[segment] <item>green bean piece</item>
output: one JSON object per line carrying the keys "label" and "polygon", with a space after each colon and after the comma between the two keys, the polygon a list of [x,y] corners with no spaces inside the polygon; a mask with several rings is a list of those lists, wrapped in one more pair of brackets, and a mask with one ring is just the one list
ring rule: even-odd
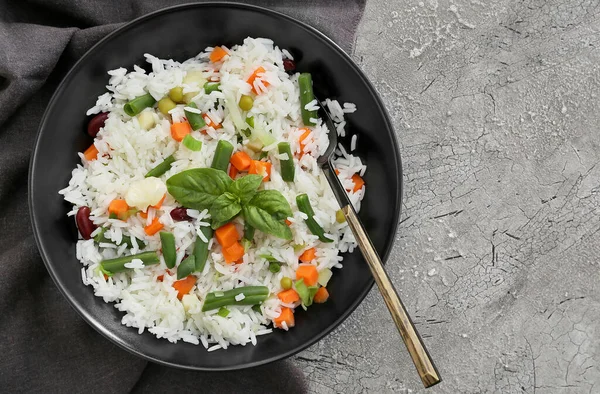
{"label": "green bean piece", "polygon": [[318,115],[316,110],[312,110],[310,111],[305,109],[306,105],[315,99],[314,92],[313,94],[312,78],[310,73],[302,73],[298,78],[298,82],[300,91],[301,113],[304,125],[309,126],[313,126],[317,124],[313,122],[312,123],[311,118],[316,119]]}
{"label": "green bean piece", "polygon": [[238,104],[240,108],[244,111],[249,111],[253,106],[254,101],[252,97],[248,95],[242,95],[240,99]]}
{"label": "green bean piece", "polygon": [[211,166],[212,168],[221,170],[226,172],[229,164],[230,159],[234,149],[233,145],[227,141],[223,140],[219,140],[216,148],[214,157]]}
{"label": "green bean piece", "polygon": [[183,103],[183,88],[179,86],[180,87],[175,87],[169,90],[169,98],[176,103]]}
{"label": "green bean piece", "polygon": [[175,160],[174,156],[170,155],[162,162],[156,166],[145,175],[145,177],[159,177],[168,171]]}
{"label": "green bean piece", "polygon": [[248,223],[246,222],[244,225],[244,239],[251,241],[254,239],[255,232],[255,228]]}
{"label": "green bean piece", "polygon": [[254,311],[259,313],[263,313],[262,312],[260,305],[261,304],[257,304],[252,307],[253,312]]}
{"label": "green bean piece", "polygon": [[146,266],[160,263],[160,260],[157,253],[153,251],[148,251],[150,252],[145,252],[134,255],[124,256],[112,259],[105,260],[100,263],[101,269],[112,274],[128,270],[125,264],[130,262],[135,259],[139,259],[143,261],[145,267]]}
{"label": "green bean piece", "polygon": [[273,262],[269,263],[269,271],[273,273],[278,273],[281,269],[281,264],[278,262]]}
{"label": "green bean piece", "polygon": [[[132,238],[123,234],[121,242],[118,243],[113,241],[105,236],[105,232],[107,231],[107,228],[102,228],[98,234],[94,236],[94,241],[99,244],[100,243],[110,243],[119,246],[123,244],[127,244],[128,248],[132,248],[133,246]],[[135,238],[139,249],[144,249],[146,246],[145,242]]]}
{"label": "green bean piece", "polygon": [[278,145],[278,152],[281,154],[287,154],[288,158],[287,160],[280,160],[281,171],[282,179],[287,182],[293,182],[295,174],[295,168],[293,160],[293,156],[291,150],[290,144],[287,142],[280,142]]}
{"label": "green bean piece", "polygon": [[204,85],[204,90],[206,94],[210,94],[211,92],[220,90],[220,83],[216,82],[206,82]]}
{"label": "green bean piece", "polygon": [[168,232],[160,232],[160,236],[162,248],[162,251],[166,266],[169,268],[173,268],[176,263],[176,249],[175,238],[173,234]]}
{"label": "green bean piece", "polygon": [[180,263],[177,269],[177,279],[179,280],[184,278],[192,274],[195,270],[195,259],[194,255],[190,255]]}
{"label": "green bean piece", "polygon": [[[247,286],[225,291],[208,293],[205,300],[202,310],[203,311],[213,310],[224,306],[233,305],[253,305],[258,304],[266,300],[269,295],[269,289],[265,286]],[[240,294],[244,294],[244,299],[238,301],[234,298]]]}
{"label": "green bean piece", "polygon": [[[207,124],[206,123],[201,114],[189,111],[184,109],[184,111],[185,115],[193,130],[197,130],[205,126]],[[191,102],[186,106],[191,108],[198,109],[197,105],[195,103]]]}
{"label": "green bean piece", "polygon": [[259,160],[261,160],[267,157],[268,157],[268,152],[263,152],[265,151],[261,152],[259,156]]}
{"label": "green bean piece", "polygon": [[207,259],[209,250],[208,247],[209,242],[213,236],[213,229],[209,226],[204,226],[199,229],[205,237],[208,242],[204,242],[199,236],[195,241],[193,254],[195,258],[195,271],[200,273],[203,272]]}
{"label": "green bean piece", "polygon": [[175,108],[176,107],[176,103],[168,97],[165,97],[158,101],[158,108],[160,112],[164,115],[168,115],[169,111]]}
{"label": "green bean piece", "polygon": [[293,283],[291,278],[287,277],[283,277],[280,281],[280,283],[281,287],[285,290],[290,290],[288,289],[292,288]]}
{"label": "green bean piece", "polygon": [[124,111],[127,115],[132,116],[139,114],[143,110],[148,107],[152,107],[157,101],[148,93],[138,97],[128,102],[124,105]]}
{"label": "green bean piece", "polygon": [[223,307],[221,307],[217,313],[219,316],[224,317],[224,318],[228,316],[230,312],[227,308]]}
{"label": "green bean piece", "polygon": [[311,233],[319,237],[320,242],[330,243],[334,241],[333,240],[324,236],[325,233],[323,228],[314,220],[314,212],[309,200],[308,196],[305,194],[299,194],[296,198],[297,205],[300,211],[306,214],[308,217],[305,222]]}

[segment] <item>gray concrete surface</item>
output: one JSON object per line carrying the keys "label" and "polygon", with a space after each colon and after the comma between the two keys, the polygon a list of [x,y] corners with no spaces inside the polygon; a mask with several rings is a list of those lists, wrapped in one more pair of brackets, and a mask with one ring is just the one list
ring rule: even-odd
{"label": "gray concrete surface", "polygon": [[[388,268],[402,294],[445,380],[429,393],[600,393],[600,187],[599,107],[600,65],[600,10],[599,1],[574,0],[369,0],[356,42],[355,58],[383,96],[395,125],[403,157],[406,190],[403,220]],[[424,392],[379,294],[374,289],[353,315],[330,336],[296,357],[293,363],[301,369],[312,393]]]}

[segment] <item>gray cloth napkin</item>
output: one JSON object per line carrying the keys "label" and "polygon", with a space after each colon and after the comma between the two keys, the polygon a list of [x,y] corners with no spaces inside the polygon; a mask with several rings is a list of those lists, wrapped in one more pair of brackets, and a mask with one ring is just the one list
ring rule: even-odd
{"label": "gray cloth napkin", "polygon": [[[96,42],[123,23],[157,9],[185,2],[166,0],[111,0],[103,1],[81,0],[0,0],[0,224],[3,231],[0,241],[0,392],[88,393],[99,392],[199,392],[219,393],[252,392],[265,393],[306,391],[304,377],[291,361],[283,361],[245,371],[225,373],[202,373],[173,369],[146,362],[118,348],[87,325],[68,304],[50,278],[39,255],[32,235],[27,202],[27,181],[29,160],[40,119],[53,92],[70,67]],[[355,32],[363,12],[365,0],[257,0],[250,3],[271,8],[307,22],[322,31],[348,52],[352,50]]]}

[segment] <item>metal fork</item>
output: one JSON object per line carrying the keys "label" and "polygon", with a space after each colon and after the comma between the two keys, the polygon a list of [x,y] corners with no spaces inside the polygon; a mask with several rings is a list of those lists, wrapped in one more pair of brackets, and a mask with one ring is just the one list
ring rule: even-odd
{"label": "metal fork", "polygon": [[396,325],[425,387],[430,387],[440,382],[441,378],[424,344],[383,266],[382,262],[350,201],[346,192],[336,174],[331,161],[337,145],[337,132],[330,115],[318,99],[317,100],[329,131],[329,146],[325,153],[316,160],[323,171],[329,183],[347,221],[356,239],[363,256],[367,263]]}

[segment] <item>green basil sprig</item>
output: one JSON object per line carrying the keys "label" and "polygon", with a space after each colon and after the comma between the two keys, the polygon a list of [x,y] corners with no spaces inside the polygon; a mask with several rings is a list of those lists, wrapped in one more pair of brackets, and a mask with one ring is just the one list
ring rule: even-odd
{"label": "green basil sprig", "polygon": [[280,192],[273,190],[257,191],[262,182],[262,175],[247,175],[234,181],[223,171],[211,168],[201,168],[184,171],[169,178],[166,183],[168,191],[180,204],[187,208],[201,210],[208,209],[212,219],[211,227],[215,229],[229,222],[241,212],[246,222],[255,228],[266,233],[288,240],[292,239],[291,231],[284,221],[287,217],[292,216],[291,208],[288,202]]}

